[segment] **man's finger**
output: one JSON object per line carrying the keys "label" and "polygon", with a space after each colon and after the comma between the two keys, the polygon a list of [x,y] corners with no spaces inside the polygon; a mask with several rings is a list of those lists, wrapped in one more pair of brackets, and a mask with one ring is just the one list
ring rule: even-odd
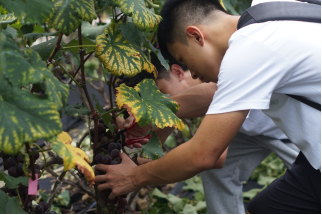
{"label": "man's finger", "polygon": [[133,125],[134,117],[130,116],[129,116],[125,121],[124,128],[127,128],[131,127],[132,123]]}
{"label": "man's finger", "polygon": [[95,177],[95,183],[102,183],[107,181],[107,179],[105,175],[99,175]]}
{"label": "man's finger", "polygon": [[95,170],[99,170],[102,171],[107,172],[108,166],[108,165],[101,164],[97,164],[95,167]]}
{"label": "man's finger", "polygon": [[113,199],[119,195],[114,194],[112,190],[112,192],[109,196],[108,198],[111,199]]}
{"label": "man's finger", "polygon": [[100,191],[108,189],[109,189],[113,188],[109,186],[108,183],[104,183],[99,185],[98,185],[97,189]]}
{"label": "man's finger", "polygon": [[132,145],[136,148],[142,148],[142,145],[139,143],[135,143]]}

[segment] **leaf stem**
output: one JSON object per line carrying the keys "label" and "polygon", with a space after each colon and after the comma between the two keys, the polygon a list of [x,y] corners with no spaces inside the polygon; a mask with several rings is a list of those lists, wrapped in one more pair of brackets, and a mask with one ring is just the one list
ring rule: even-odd
{"label": "leaf stem", "polygon": [[114,108],[106,112],[99,116],[99,118],[101,118],[106,115],[109,114],[114,111],[118,109],[117,107],[115,108]]}
{"label": "leaf stem", "polygon": [[[69,46],[67,47],[62,47],[62,49],[66,49],[75,48],[80,48],[81,46]],[[84,47],[96,47],[96,45],[82,45],[83,48]]]}
{"label": "leaf stem", "polygon": [[151,7],[154,8],[159,8],[160,6],[152,3],[151,1],[147,0],[144,1]]}
{"label": "leaf stem", "polygon": [[[85,57],[84,63],[87,61],[94,52],[90,52],[86,58]],[[76,71],[74,75],[73,74],[73,78],[75,78],[81,67],[82,66],[79,66]],[[72,80],[73,79],[71,79],[68,84],[71,84]]]}
{"label": "leaf stem", "polygon": [[75,82],[78,87],[82,87],[81,86],[73,77],[61,64],[56,61],[55,63],[59,65],[62,70]]}
{"label": "leaf stem", "polygon": [[117,117],[123,113],[123,112],[127,110],[128,109],[123,109],[114,117]]}
{"label": "leaf stem", "polygon": [[21,198],[17,187],[16,189],[15,187],[17,195],[20,203],[21,207],[23,206]]}
{"label": "leaf stem", "polygon": [[70,89],[76,91],[80,96],[81,94],[81,96],[84,100],[88,102],[87,98],[82,95],[79,91],[71,87],[70,88]]}

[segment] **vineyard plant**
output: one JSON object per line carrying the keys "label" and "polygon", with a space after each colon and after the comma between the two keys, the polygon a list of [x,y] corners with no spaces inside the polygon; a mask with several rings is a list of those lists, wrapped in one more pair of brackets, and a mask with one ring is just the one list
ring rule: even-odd
{"label": "vineyard plant", "polygon": [[[37,213],[61,213],[59,206],[68,204],[68,199],[62,191],[63,184],[68,184],[78,188],[96,202],[90,209],[93,213],[129,213],[129,204],[137,194],[120,196],[112,200],[108,198],[110,190],[98,191],[94,176],[106,173],[95,170],[95,164],[116,165],[121,163],[120,153],[124,153],[139,165],[138,159],[158,159],[172,148],[192,137],[201,122],[201,118],[181,120],[175,116],[180,106],[160,92],[154,83],[157,73],[150,59],[153,53],[165,68],[169,70],[169,65],[157,48],[156,30],[162,18],[159,14],[164,1],[158,0],[0,0],[0,154],[3,161],[3,167],[0,171],[0,181],[4,182],[0,190],[0,213]],[[184,189],[196,192],[193,199],[182,199],[174,195],[162,193],[157,187],[151,188],[149,194],[151,201],[145,212],[152,213],[206,213],[206,204],[200,178],[196,177],[186,180]],[[177,128],[163,146],[155,133],[149,129],[140,139],[149,139],[149,142],[133,152],[133,144],[141,141],[136,139],[126,139],[124,134],[128,131],[119,127],[121,122],[130,115],[135,118],[134,126],[151,128],[155,126],[159,128],[172,127]],[[63,130],[61,119],[63,115],[81,119],[86,126],[76,135],[71,135]],[[235,15],[242,13],[251,3],[247,0],[224,0],[222,3],[229,12]],[[50,193],[45,193],[39,189],[39,182],[49,173],[55,177]],[[81,98],[81,103],[66,103],[72,91]],[[98,91],[104,102],[89,92],[88,85]],[[63,170],[58,173],[53,170],[61,166]],[[258,178],[260,173],[256,172],[253,177]],[[253,194],[248,194],[244,197],[252,198]],[[37,141],[42,141],[45,145],[39,145]],[[68,180],[73,175],[74,181]],[[282,168],[278,166],[277,171]]]}

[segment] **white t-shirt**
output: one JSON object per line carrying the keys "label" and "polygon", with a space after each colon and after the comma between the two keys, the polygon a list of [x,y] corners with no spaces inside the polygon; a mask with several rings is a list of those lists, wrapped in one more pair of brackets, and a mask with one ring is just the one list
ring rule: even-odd
{"label": "white t-shirt", "polygon": [[321,112],[287,96],[284,94],[290,94],[302,96],[312,101],[321,103],[321,24],[295,21],[272,21],[264,23],[253,24],[236,31],[229,40],[229,47],[222,61],[218,78],[218,89],[208,110],[207,114],[215,114],[250,109],[260,109],[274,121],[275,123],[304,154],[311,164],[316,169],[321,169]]}
{"label": "white t-shirt", "polygon": [[239,132],[243,133],[249,136],[263,135],[269,137],[277,139],[287,139],[287,137],[276,125],[272,120],[272,119],[267,116],[260,110],[251,110],[249,113],[248,117],[247,117],[239,130]]}

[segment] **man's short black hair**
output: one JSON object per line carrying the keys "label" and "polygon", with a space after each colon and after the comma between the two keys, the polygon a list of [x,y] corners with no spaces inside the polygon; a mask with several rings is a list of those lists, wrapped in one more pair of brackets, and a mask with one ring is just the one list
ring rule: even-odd
{"label": "man's short black hair", "polygon": [[218,0],[168,0],[164,5],[161,11],[161,15],[163,19],[160,23],[157,31],[159,46],[163,56],[169,60],[172,58],[167,49],[166,44],[169,43],[180,42],[183,44],[187,44],[185,32],[185,28],[189,25],[204,23],[207,23],[214,20],[209,20],[210,15],[214,14],[214,13],[219,11],[228,14],[228,13],[223,7]]}
{"label": "man's short black hair", "polygon": [[[165,69],[165,68],[160,62],[157,56],[152,52],[150,54],[151,58],[151,62],[156,68],[158,72],[157,80],[160,79],[165,79],[169,80],[170,76],[169,71]],[[188,69],[188,68],[185,64],[181,64],[175,61],[169,61],[169,63],[170,69],[173,64],[177,64],[181,67],[183,71],[187,71]]]}

